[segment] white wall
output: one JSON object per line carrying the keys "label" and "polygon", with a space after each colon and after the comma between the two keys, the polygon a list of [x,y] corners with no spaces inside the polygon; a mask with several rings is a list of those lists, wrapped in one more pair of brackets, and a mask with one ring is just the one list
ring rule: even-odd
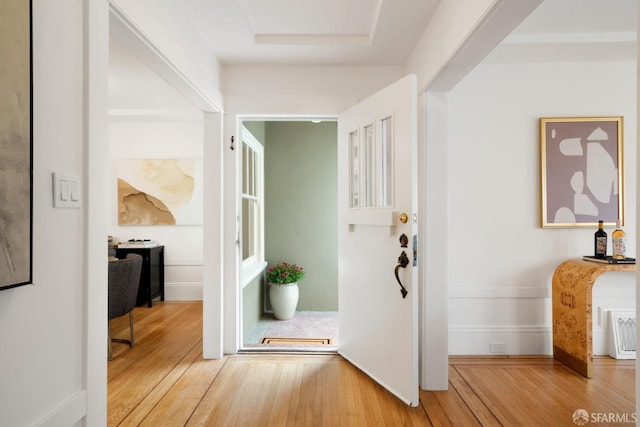
{"label": "white wall", "polygon": [[65,425],[76,424],[86,409],[84,382],[86,318],[86,291],[84,277],[84,217],[86,206],[79,209],[53,209],[51,172],[77,173],[86,185],[83,163],[85,151],[83,132],[83,3],[76,0],[62,0],[54,2],[35,0],[33,4],[33,57],[34,61],[33,128],[33,284],[0,292],[0,397],[0,424],[8,426],[33,425],[41,421],[56,420]]}
{"label": "white wall", "polygon": [[[170,158],[203,159],[203,129],[202,113],[197,113],[181,118],[164,115],[159,118],[136,119],[120,117],[109,124],[109,162],[110,166],[108,204],[109,234],[113,236],[115,241],[125,241],[129,239],[152,239],[165,246],[165,301],[185,300],[202,300],[203,225],[149,226],[119,226],[117,215],[117,159],[132,159],[136,158],[159,159]],[[196,182],[194,197],[198,205],[202,206],[203,194],[202,182]]]}
{"label": "white wall", "polygon": [[[566,259],[579,257],[592,252],[594,229],[544,229],[540,227],[540,187],[538,117],[605,116],[624,116],[625,229],[629,238],[629,256],[635,256],[636,216],[636,62],[589,63],[584,62],[511,65],[479,65],[449,93],[448,179],[449,183],[449,354],[488,354],[490,342],[504,342],[508,354],[551,354],[551,277],[556,266]],[[600,308],[627,307],[635,294],[634,275],[629,273],[609,273],[599,279],[594,289],[594,318]],[[594,349],[602,351],[600,327],[596,322]]]}

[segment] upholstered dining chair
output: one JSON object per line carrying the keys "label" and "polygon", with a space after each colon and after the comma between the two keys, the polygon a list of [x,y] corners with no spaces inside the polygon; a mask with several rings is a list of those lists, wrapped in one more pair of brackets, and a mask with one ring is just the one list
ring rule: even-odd
{"label": "upholstered dining chair", "polygon": [[[112,341],[129,344],[132,348],[134,345],[134,332],[133,309],[135,308],[140,278],[143,259],[141,255],[129,253],[125,259],[116,259],[110,258],[108,262],[108,349],[109,353],[108,358],[112,361]],[[110,320],[129,313],[130,333],[130,339],[111,338]]]}

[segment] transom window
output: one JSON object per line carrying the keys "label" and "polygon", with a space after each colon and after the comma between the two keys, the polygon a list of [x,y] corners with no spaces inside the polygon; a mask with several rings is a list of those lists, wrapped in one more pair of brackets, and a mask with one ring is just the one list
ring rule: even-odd
{"label": "transom window", "polygon": [[393,122],[392,117],[386,117],[352,132],[349,135],[350,178],[349,201],[350,208],[364,210],[392,208],[394,200],[393,183]]}

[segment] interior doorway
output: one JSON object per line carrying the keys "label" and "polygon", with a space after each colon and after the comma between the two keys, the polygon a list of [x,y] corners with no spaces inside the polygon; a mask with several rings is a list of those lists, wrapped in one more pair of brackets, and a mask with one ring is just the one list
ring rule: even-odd
{"label": "interior doorway", "polygon": [[[242,149],[238,149],[239,163],[239,239],[241,263],[240,271],[241,350],[292,350],[335,351],[339,340],[337,328],[338,294],[337,255],[337,122],[335,118],[318,120],[306,117],[268,118],[241,118],[238,128],[242,130]],[[296,314],[293,319],[284,321],[274,319],[265,272],[268,267],[280,261],[299,265],[305,269],[305,278],[299,283],[299,298]],[[259,167],[260,153],[244,143],[256,139],[261,144],[263,168]],[[250,195],[243,191],[251,189],[244,185],[248,180],[256,190]],[[262,260],[259,239],[247,236],[262,233]],[[263,220],[255,217],[261,213],[265,216]],[[256,273],[255,265],[263,266]],[[263,176],[255,177],[260,171]]]}

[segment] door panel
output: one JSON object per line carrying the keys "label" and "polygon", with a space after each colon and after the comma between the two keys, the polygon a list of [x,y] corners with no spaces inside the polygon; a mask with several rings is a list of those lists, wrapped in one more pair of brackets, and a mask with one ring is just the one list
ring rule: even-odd
{"label": "door panel", "polygon": [[[418,317],[417,266],[413,265],[413,237],[417,235],[417,182],[415,173],[417,161],[417,92],[416,76],[409,75],[346,111],[340,115],[338,124],[339,292],[339,310],[340,354],[408,404],[418,406]],[[402,223],[400,215],[404,213],[407,220]]]}

